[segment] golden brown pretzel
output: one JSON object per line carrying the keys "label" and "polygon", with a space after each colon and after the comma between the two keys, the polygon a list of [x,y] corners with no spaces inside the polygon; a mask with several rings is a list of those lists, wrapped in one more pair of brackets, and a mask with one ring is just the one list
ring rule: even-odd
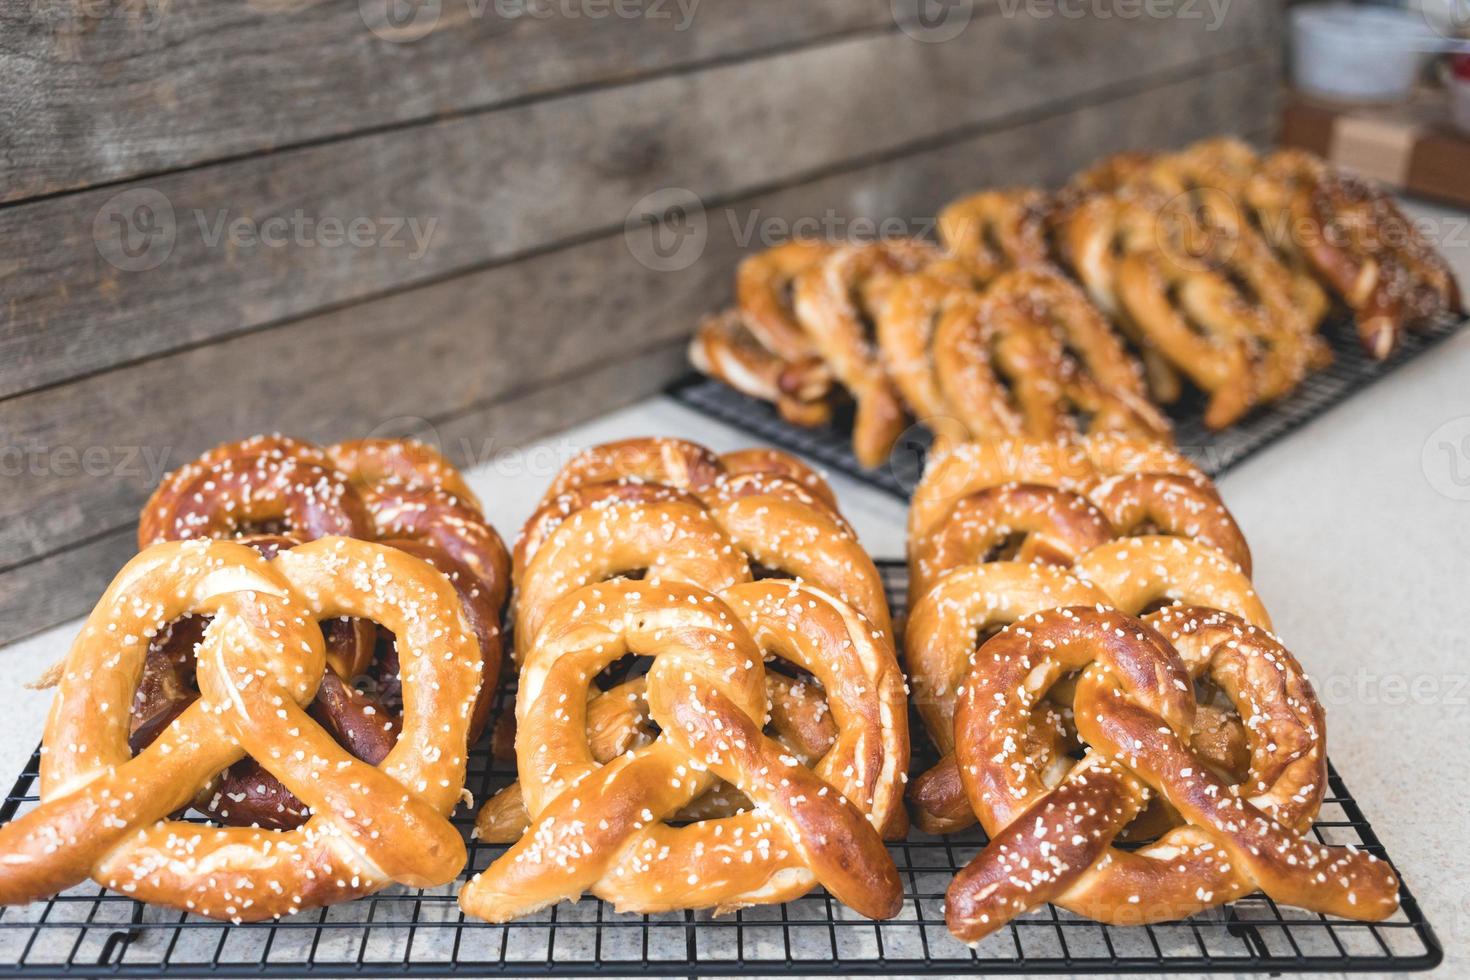
{"label": "golden brown pretzel", "polygon": [[368,438],[342,442],[326,447],[325,452],[335,467],[347,475],[350,481],[360,489],[385,484],[411,489],[430,488],[444,491],[458,498],[476,511],[482,510],[482,505],[458,469],[436,450],[416,440],[404,439]]}
{"label": "golden brown pretzel", "polygon": [[[480,663],[473,639],[447,580],[422,562],[382,545],[331,536],[282,553],[269,562],[244,545],[219,541],[168,542],[140,553],[121,571],[84,626],[68,657],[47,725],[40,805],[0,830],[0,902],[19,903],[52,894],[89,876],[106,887],[213,918],[254,921],[374,892],[393,881],[424,887],[452,881],[466,861],[464,843],[447,817],[463,789],[469,716],[479,686]],[[403,734],[379,768],[356,761],[304,712],[326,669],[318,620],[351,615],[381,623],[397,635],[405,665]],[[192,613],[214,617],[198,656],[201,700],[181,713],[153,744],[134,758],[128,746],[129,709],[147,644],[134,641]],[[215,774],[247,753],[264,763],[314,814],[304,826],[288,834],[167,821]]]}
{"label": "golden brown pretzel", "polygon": [[876,319],[876,333],[885,368],[912,414],[935,433],[937,451],[970,438],[969,431],[956,415],[942,389],[936,372],[933,345],[938,321],[958,297],[976,294],[976,281],[966,272],[962,272],[951,259],[932,263],[920,272],[900,277],[889,290]]}
{"label": "golden brown pretzel", "polygon": [[1193,539],[1216,548],[1237,564],[1248,577],[1252,570],[1251,555],[1246,541],[1235,520],[1210,483],[1195,477],[1157,472],[1139,472],[1106,477],[1089,491],[1089,497],[1098,507],[1119,536],[1134,536],[1155,528],[1157,533]]}
{"label": "golden brown pretzel", "polygon": [[1046,192],[1033,188],[1012,188],[982,192],[950,203],[938,214],[938,230],[941,241],[948,252],[965,264],[979,281],[988,282],[1007,270],[1049,261],[1043,218],[1048,202]]}
{"label": "golden brown pretzel", "polygon": [[[517,702],[517,755],[533,829],[460,892],[465,913],[498,923],[590,891],[625,911],[657,912],[675,908],[732,908],[793,898],[821,882],[836,898],[870,917],[891,917],[902,903],[898,874],[877,832],[879,799],[895,801],[904,761],[891,738],[874,749],[873,719],[884,720],[883,708],[839,720],[840,741],[815,772],[761,733],[765,694],[761,649],[732,606],[697,588],[626,581],[590,586],[565,597],[553,610],[528,657]],[[650,712],[662,731],[653,742],[599,766],[586,741],[585,704],[592,677],[630,651],[653,656],[646,681]],[[664,823],[719,777],[733,783],[756,807],[738,816],[675,828]],[[802,630],[790,618],[822,614],[799,594],[764,611],[765,643],[782,645],[782,656],[807,658]],[[790,584],[754,583],[732,598],[748,612],[770,592]],[[854,648],[866,631],[848,624],[845,633]],[[895,669],[886,683],[890,693],[900,684]],[[827,669],[818,655],[809,666],[815,672]],[[877,703],[879,694],[870,688],[867,703]],[[830,601],[819,606],[841,617]]]}
{"label": "golden brown pretzel", "polygon": [[729,310],[703,318],[690,343],[689,360],[697,370],[747,395],[775,405],[782,418],[793,424],[808,427],[820,425],[831,419],[832,410],[826,396],[830,388],[830,379],[820,362],[803,362],[810,366],[797,369],[762,345],[749,330],[740,310]]}
{"label": "golden brown pretzel", "polygon": [[1087,415],[1089,431],[1121,431],[1152,439],[1169,439],[1170,424],[1147,399],[1139,369],[1100,314],[1078,288],[1050,268],[1034,267],[1010,271],[998,277],[979,300],[952,303],[936,334],[934,356],[941,390],[975,438],[1018,435],[1052,438],[1077,430],[1076,415]]}
{"label": "golden brown pretzel", "polygon": [[1239,303],[1238,298],[1223,278],[1208,270],[1184,266],[1160,247],[1130,252],[1119,261],[1116,272],[1117,295],[1128,319],[1170,365],[1185,375],[1210,396],[1203,418],[1210,428],[1224,428],[1241,418],[1259,399],[1252,367],[1252,342],[1258,330],[1259,316]]}
{"label": "golden brown pretzel", "polygon": [[853,450],[862,466],[874,467],[885,461],[905,422],[902,404],[882,365],[871,330],[883,300],[883,294],[896,275],[914,272],[938,258],[938,250],[929,244],[912,238],[843,246],[796,278],[794,310],[837,380],[850,392],[858,405],[853,434]]}
{"label": "golden brown pretzel", "polygon": [[[941,755],[940,761],[911,782],[908,794],[915,823],[928,833],[949,833],[973,824],[976,816],[965,797],[955,759],[955,705],[976,648],[976,638],[1043,610],[1061,606],[1106,603],[1106,597],[1100,591],[1061,568],[1007,561],[961,567],[940,579],[912,608],[905,633],[904,656],[914,704]],[[1050,721],[1039,719],[1025,738],[1025,751],[1043,768],[1068,762],[1059,752]]]}
{"label": "golden brown pretzel", "polygon": [[724,465],[711,450],[690,441],[674,438],[640,437],[604,443],[579,452],[563,466],[542,498],[543,504],[568,491],[583,485],[618,480],[635,480],[666,485],[691,492],[702,490],[724,472]]}
{"label": "golden brown pretzel", "polygon": [[609,498],[604,506],[573,509],[526,558],[525,572],[517,581],[515,654],[520,662],[535,642],[546,614],[561,597],[588,585],[622,574],[642,571],[652,586],[681,581],[715,593],[752,577],[744,554],[697,499],[681,493],[677,498],[648,501]]}
{"label": "golden brown pretzel", "polygon": [[1175,451],[1152,442],[1112,433],[1096,433],[1079,440],[1055,441],[1020,439],[1003,439],[967,444],[931,458],[911,498],[908,533],[911,547],[933,531],[960,499],[974,492],[1007,483],[1036,483],[1087,494],[1107,477],[1133,473],[1173,474],[1201,481],[1206,477],[1194,464]]}
{"label": "golden brown pretzel", "polygon": [[719,458],[727,474],[764,473],[788,478],[795,481],[835,512],[838,508],[835,495],[825,479],[819,472],[790,453],[775,448],[751,448],[721,454]]}
{"label": "golden brown pretzel", "polygon": [[823,261],[835,250],[835,246],[815,241],[797,240],[778,245],[742,260],[736,273],[736,292],[739,309],[748,330],[765,349],[788,364],[799,364],[817,358],[817,349],[794,309],[794,289],[797,278]]}
{"label": "golden brown pretzel", "polygon": [[[957,747],[966,793],[992,838],[988,846],[954,880],[945,899],[949,929],[964,941],[977,941],[1033,905],[1049,901],[1103,922],[1136,923],[1175,919],[1260,889],[1277,901],[1353,918],[1379,920],[1397,908],[1397,879],[1382,861],[1351,848],[1329,848],[1304,839],[1325,781],[1321,711],[1294,662],[1273,640],[1216,611],[1179,610],[1159,621],[1173,623],[1180,638],[1191,632],[1193,670],[1151,626],[1113,611],[1074,607],[1041,613],[1001,632],[979,652],[956,711]],[[1190,747],[1194,675],[1207,673],[1234,697],[1253,734],[1250,783],[1239,794]],[[1067,671],[1080,671],[1073,713],[1088,752],[1060,783],[1050,786],[1014,747],[1032,724],[1031,713],[1051,685]],[[1157,790],[1184,820],[1156,843],[1132,852],[1116,850],[1111,842],[1141,809],[1151,790]]]}
{"label": "golden brown pretzel", "polygon": [[[826,693],[814,679],[794,680],[773,670],[766,673],[770,734],[810,769],[832,748],[838,737]],[[587,736],[595,762],[604,763],[623,753],[653,741],[655,733],[650,724],[643,676],[594,694],[590,689],[587,713]],[[519,782],[513,782],[490,797],[477,816],[473,836],[490,843],[512,844],[531,827]],[[740,792],[722,781],[679,811],[676,820],[689,821],[736,815],[751,806]],[[496,727],[510,730],[511,745],[502,758],[514,762],[514,717],[506,714]],[[893,820],[906,817],[901,807],[894,810],[888,829],[898,831]],[[902,838],[901,830],[892,836],[885,830],[885,839]]]}
{"label": "golden brown pretzel", "polygon": [[939,527],[910,544],[910,604],[926,594],[938,579],[959,566],[1012,558],[1026,564],[1041,563],[1068,567],[1082,554],[1115,538],[1115,529],[1106,516],[1083,495],[1042,484],[1028,483],[1007,483],[975,491],[958,500]]}

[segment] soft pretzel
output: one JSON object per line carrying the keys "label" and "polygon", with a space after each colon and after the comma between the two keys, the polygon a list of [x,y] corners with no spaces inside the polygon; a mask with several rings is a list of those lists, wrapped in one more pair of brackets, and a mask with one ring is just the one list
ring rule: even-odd
{"label": "soft pretzel", "polygon": [[727,475],[738,475],[750,473],[760,473],[783,477],[796,481],[805,490],[817,498],[836,514],[837,508],[836,497],[826,480],[819,472],[792,454],[773,448],[751,448],[721,454],[719,458]]}
{"label": "soft pretzel", "polygon": [[[215,918],[255,921],[374,892],[394,881],[422,888],[451,882],[466,861],[463,840],[447,818],[463,787],[468,728],[482,673],[477,647],[447,579],[418,560],[382,545],[330,536],[266,559],[244,545],[220,541],[167,542],[148,548],[125,566],[94,610],[66,661],[47,725],[40,806],[0,829],[0,902],[21,903],[54,893],[87,877],[137,898]],[[325,672],[319,620],[349,615],[385,624],[397,637],[405,668],[403,732],[379,768],[357,761],[304,712]],[[134,757],[128,745],[129,709],[149,638],[169,623],[194,613],[213,617],[198,655],[201,700],[183,711],[151,745]],[[261,762],[313,811],[305,826],[286,833],[202,826],[166,820],[218,772],[247,753]]]}
{"label": "soft pretzel", "polygon": [[773,247],[741,260],[736,273],[736,295],[740,313],[749,331],[765,349],[788,364],[801,364],[817,357],[818,349],[794,309],[795,283],[799,276],[818,265],[835,251],[836,246],[810,240],[796,240]]}
{"label": "soft pretzel", "polygon": [[958,299],[976,294],[976,281],[952,261],[939,261],[919,272],[900,277],[887,293],[876,320],[876,334],[885,367],[910,411],[935,434],[936,450],[968,440],[970,433],[946,398],[937,374],[933,347],[938,322]]}
{"label": "soft pretzel", "polygon": [[695,493],[712,484],[725,470],[718,456],[708,449],[691,441],[674,438],[631,438],[601,444],[579,452],[562,467],[541,500],[543,504],[564,493],[583,485],[618,480],[634,480],[665,485]]}
{"label": "soft pretzel", "polygon": [[139,548],[167,540],[220,537],[279,526],[296,539],[310,540],[329,535],[373,538],[372,523],[359,494],[343,474],[298,452],[299,443],[290,442],[277,447],[265,442],[266,452],[245,453],[245,444],[229,444],[170,474],[150,497],[139,516]]}
{"label": "soft pretzel", "polygon": [[[752,583],[731,595],[734,607],[697,588],[622,580],[588,587],[560,600],[528,655],[517,700],[517,753],[525,799],[533,819],[532,830],[464,888],[459,899],[465,913],[497,923],[591,891],[625,912],[711,907],[725,910],[797,897],[818,883],[861,914],[888,918],[901,906],[901,882],[875,827],[885,819],[878,800],[894,803],[905,762],[886,711],[875,676],[860,684],[873,711],[855,711],[834,697],[839,743],[813,772],[761,732],[765,694],[761,647],[744,624],[741,615],[759,615],[763,640],[830,681],[834,696],[842,681],[828,672],[831,649],[811,654],[806,616],[827,618],[822,630],[841,630],[854,654],[867,631],[844,616],[837,604],[789,583]],[[661,731],[653,742],[599,766],[587,744],[585,707],[589,682],[603,668],[631,651],[653,657],[646,680],[649,708]],[[735,785],[755,806],[746,814],[674,828],[664,823],[719,777]],[[891,693],[902,689],[896,668],[882,686]]]}
{"label": "soft pretzel", "polygon": [[949,253],[964,263],[980,282],[989,282],[1006,270],[1049,261],[1043,219],[1049,200],[1044,192],[1034,188],[1013,188],[983,192],[952,202],[940,211],[937,224],[940,240]]}
{"label": "soft pretzel", "polygon": [[885,371],[869,329],[883,301],[883,293],[897,274],[911,273],[940,257],[934,246],[918,240],[904,239],[843,246],[797,277],[795,287],[795,311],[837,380],[850,392],[858,405],[853,434],[853,449],[861,465],[873,468],[884,460],[904,427],[904,411],[899,397]]}
{"label": "soft pretzel", "polygon": [[737,391],[774,405],[785,420],[796,425],[808,427],[822,424],[830,419],[833,410],[826,399],[831,380],[820,361],[810,360],[798,369],[763,346],[748,329],[745,318],[739,310],[728,310],[703,319],[690,342],[689,357],[694,367],[705,375],[718,379]]}
{"label": "soft pretzel", "polygon": [[1040,266],[1002,273],[980,297],[950,304],[936,334],[934,356],[940,389],[975,439],[1021,434],[1051,439],[1078,429],[1077,416],[1087,415],[1089,431],[1125,431],[1146,438],[1168,440],[1171,426],[1147,399],[1139,370],[1097,310],[1078,289],[1059,274]]}
{"label": "soft pretzel", "polygon": [[[1350,918],[1380,920],[1397,909],[1398,880],[1382,861],[1352,848],[1328,847],[1303,838],[1321,797],[1324,774],[1322,714],[1296,663],[1272,639],[1217,611],[1174,610],[1157,620],[1192,647],[1190,665],[1148,624],[1114,611],[1074,607],[1043,612],[1005,629],[982,648],[967,678],[956,712],[957,748],[965,791],[992,840],[956,878],[946,896],[946,920],[952,932],[969,943],[979,940],[1030,907],[1049,901],[1102,922],[1129,924],[1175,919],[1260,889],[1275,901]],[[1231,694],[1251,732],[1252,773],[1238,792],[1190,746],[1194,679],[1205,672]],[[1073,717],[1088,751],[1061,782],[1051,785],[1017,749],[1032,725],[1032,712],[1064,672],[1078,672]],[[1130,853],[1110,845],[1156,791],[1183,819],[1158,842]]]}
{"label": "soft pretzel", "polygon": [[325,453],[335,467],[346,475],[353,484],[361,489],[384,484],[411,489],[428,488],[448,492],[478,512],[482,505],[458,469],[436,450],[416,440],[402,439],[369,438],[336,443],[325,448]]}
{"label": "soft pretzel", "polygon": [[[911,609],[905,635],[904,657],[914,703],[941,755],[939,762],[911,782],[909,793],[915,823],[928,833],[949,833],[973,824],[976,818],[964,795],[955,758],[955,705],[976,648],[975,639],[1037,612],[1062,606],[1104,604],[1107,597],[1100,591],[1063,569],[1008,560],[960,567],[941,579]],[[1063,764],[1055,725],[1041,720],[1027,733],[1025,751],[1042,765]]]}
{"label": "soft pretzel", "polygon": [[1199,482],[1207,481],[1201,469],[1173,450],[1148,441],[1110,433],[1097,433],[1078,440],[999,439],[963,445],[931,459],[911,497],[908,534],[911,547],[934,530],[959,500],[972,493],[1006,483],[1034,483],[1087,494],[1109,477],[1137,473],[1177,475]]}

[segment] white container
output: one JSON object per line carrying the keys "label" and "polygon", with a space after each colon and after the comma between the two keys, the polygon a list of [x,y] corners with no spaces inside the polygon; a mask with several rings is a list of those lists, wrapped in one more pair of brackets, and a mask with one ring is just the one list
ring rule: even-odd
{"label": "white container", "polygon": [[1292,76],[1295,87],[1306,94],[1331,100],[1362,103],[1389,103],[1407,100],[1411,95],[1427,54],[1444,49],[1445,39],[1433,31],[1422,17],[1403,9],[1334,3],[1300,6],[1291,10]]}

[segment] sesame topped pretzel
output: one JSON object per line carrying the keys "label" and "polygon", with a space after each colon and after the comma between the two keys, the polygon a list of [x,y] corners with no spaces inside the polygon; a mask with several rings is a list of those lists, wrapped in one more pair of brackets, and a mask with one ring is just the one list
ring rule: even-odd
{"label": "sesame topped pretzel", "polygon": [[[793,898],[819,884],[864,916],[886,918],[898,912],[901,882],[877,830],[897,803],[899,778],[906,764],[906,738],[900,737],[901,680],[892,661],[851,641],[865,634],[833,601],[787,582],[738,585],[724,600],[694,587],[623,580],[585,587],[557,603],[527,656],[517,700],[517,756],[532,829],[460,893],[465,913],[498,923],[591,891],[623,911],[652,912],[683,908],[732,909]],[[840,734],[832,751],[812,771],[761,731],[766,708],[762,644],[804,665],[827,684]],[[647,705],[661,732],[653,741],[599,765],[587,740],[588,687],[600,671],[629,652],[653,657],[646,679]],[[665,823],[718,779],[732,783],[753,805],[747,812],[677,827]],[[813,645],[812,638],[833,630],[850,641],[835,648]],[[862,670],[863,682],[838,673],[845,665],[829,659],[838,651],[855,658],[848,672]],[[754,618],[759,642],[744,623]]]}
{"label": "sesame topped pretzel", "polygon": [[[213,918],[254,921],[375,892],[393,881],[423,887],[449,882],[460,872],[467,852],[448,816],[464,787],[468,726],[482,677],[479,651],[447,579],[419,560],[378,544],[331,536],[281,552],[270,562],[245,545],[220,541],[166,542],[149,548],[124,567],[95,609],[67,657],[46,728],[39,806],[0,829],[0,902],[32,901],[91,877],[108,888]],[[334,741],[305,711],[324,675],[325,659],[319,619],[352,615],[384,624],[398,637],[403,665],[404,707],[402,734],[379,767],[360,762]],[[130,703],[142,669],[148,639],[171,622],[193,613],[212,617],[198,650],[200,698],[175,718],[154,742],[134,757],[128,744]],[[311,818],[289,833],[169,821],[212,776],[249,753],[311,809]]]}
{"label": "sesame topped pretzel", "polygon": [[[1151,618],[1189,649],[1188,662],[1149,623],[1094,606],[1052,609],[1012,625],[985,644],[975,659],[956,710],[956,751],[966,794],[992,840],[954,880],[946,896],[946,920],[952,932],[965,941],[976,942],[1030,907],[1049,901],[1102,922],[1132,924],[1178,919],[1259,889],[1278,902],[1355,919],[1380,920],[1397,909],[1398,880],[1384,862],[1353,848],[1323,846],[1303,837],[1321,801],[1325,776],[1322,711],[1295,662],[1272,638],[1224,612],[1174,607]],[[1072,713],[1086,752],[1060,782],[1049,782],[1016,748],[1034,723],[1031,714],[1057,680],[1070,671],[1077,674]],[[1204,673],[1221,686],[1239,709],[1251,744],[1249,771],[1239,780],[1223,776],[1190,742],[1196,705],[1192,681]],[[1119,850],[1111,844],[1157,792],[1179,819],[1159,840],[1134,851]]]}
{"label": "sesame topped pretzel", "polygon": [[[270,558],[328,530],[383,542],[420,559],[449,578],[480,647],[483,684],[471,723],[470,740],[477,738],[487,722],[502,659],[500,621],[510,582],[509,556],[497,533],[485,520],[463,476],[437,452],[417,442],[380,439],[357,440],[324,448],[276,433],[223,444],[166,477],[140,517],[140,540],[233,536]],[[366,763],[376,765],[387,756],[400,732],[402,686],[395,640],[390,631],[358,618],[335,618],[322,622],[328,668],[308,711],[341,746]],[[200,695],[194,654],[209,620],[197,615],[168,624],[150,643],[132,712],[132,747],[139,752]],[[304,823],[310,809],[255,759],[246,756],[212,779],[194,799],[195,808],[226,825],[292,829]],[[286,534],[263,535],[250,532],[278,525]]]}

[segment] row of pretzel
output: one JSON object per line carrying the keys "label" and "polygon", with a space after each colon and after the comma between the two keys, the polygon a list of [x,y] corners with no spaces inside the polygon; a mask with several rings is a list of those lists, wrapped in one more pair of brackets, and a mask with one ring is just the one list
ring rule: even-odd
{"label": "row of pretzel", "polygon": [[877,466],[887,457],[911,415],[930,427],[939,443],[1018,436],[1054,438],[1090,432],[1116,432],[1168,442],[1171,425],[1159,408],[1180,401],[1187,381],[1206,396],[1203,419],[1212,429],[1231,425],[1254,407],[1283,398],[1332,358],[1318,331],[1334,301],[1352,313],[1364,347],[1377,360],[1389,356],[1409,330],[1461,309],[1459,290],[1445,261],[1383,191],[1302,151],[1284,150],[1261,157],[1239,140],[1219,137],[1164,154],[1124,153],[1099,161],[1054,194],[1028,187],[986,191],[951,203],[938,215],[939,246],[916,237],[847,244],[795,240],[749,257],[737,268],[735,308],[705,319],[690,346],[695,367],[751,396],[774,403],[785,420],[806,427],[830,421],[839,389],[854,401],[853,449],[863,466]]}
{"label": "row of pretzel", "polygon": [[[88,877],[127,894],[215,918],[253,921],[370,894],[395,881],[428,884],[453,880],[467,858],[464,842],[448,818],[463,792],[468,747],[486,727],[502,663],[502,613],[510,588],[510,555],[462,475],[437,452],[413,441],[369,439],[322,446],[272,434],[221,445],[166,476],[138,518],[138,555],[124,567],[96,606],[67,658],[47,679],[58,688],[43,740],[40,806],[0,829],[0,901],[11,903],[48,895]],[[204,824],[176,819],[191,808],[209,818]]]}
{"label": "row of pretzel", "polygon": [[1211,482],[1182,456],[1155,444],[1099,434],[1067,442],[1004,440],[964,445],[932,461],[915,491],[909,522],[911,603],[903,649],[913,700],[941,759],[910,784],[914,823],[930,833],[949,833],[979,820],[990,841],[955,877],[946,896],[946,921],[954,935],[973,943],[1047,901],[1104,923],[1133,924],[1179,919],[1260,890],[1276,902],[1355,919],[1379,920],[1397,909],[1398,880],[1387,864],[1364,852],[1317,843],[1309,834],[1327,791],[1326,720],[1307,675],[1271,631],[1271,620],[1250,582],[1250,550]]}
{"label": "row of pretzel", "polygon": [[[507,849],[460,890],[466,914],[499,923],[590,893],[630,912],[739,908],[794,899],[818,886],[864,916],[898,915],[904,889],[885,841],[960,829],[979,820],[991,841],[950,886],[946,916],[955,935],[972,942],[1048,900],[1106,922],[1173,920],[1259,889],[1275,900],[1353,918],[1381,919],[1396,907],[1397,879],[1370,855],[1311,843],[1306,834],[1326,793],[1325,719],[1305,675],[1276,639],[1249,579],[1250,551],[1212,485],[1185,459],[1148,441],[1101,434],[1064,443],[1019,440],[967,445],[932,459],[910,510],[910,606],[901,661],[882,580],[818,473],[775,449],[722,454],[679,439],[629,439],[580,452],[558,474],[508,555],[459,473],[418,444],[375,442],[321,448],[275,435],[219,448],[167,477],[140,517],[140,554],[117,575],[54,678],[59,688],[45,733],[40,804],[0,829],[0,903],[32,901],[84,880],[212,918],[255,921],[373,893],[389,885],[444,886],[464,872],[467,846],[448,817],[463,800],[469,747],[481,736],[501,669],[501,609],[513,580],[515,706],[495,723],[491,750],[514,759],[518,779],[482,805],[473,833]],[[910,783],[909,687],[940,760]],[[192,806],[208,824],[177,819]]]}

